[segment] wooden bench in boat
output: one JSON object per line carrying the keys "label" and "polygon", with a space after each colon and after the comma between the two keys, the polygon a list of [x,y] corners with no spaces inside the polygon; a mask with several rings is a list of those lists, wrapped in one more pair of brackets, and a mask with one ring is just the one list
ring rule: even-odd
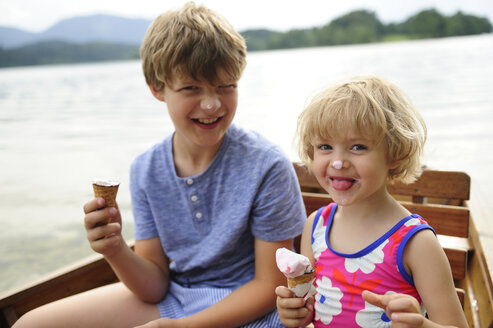
{"label": "wooden bench in boat", "polygon": [[[409,185],[398,184],[389,186],[391,192],[409,211],[422,215],[434,228],[450,262],[457,291],[469,323],[470,327],[484,327],[493,328],[492,281],[484,256],[474,224],[470,217],[467,201],[470,196],[470,177],[464,173],[426,170],[418,181]],[[64,268],[34,283],[0,294],[0,327],[10,327],[21,315],[34,308],[50,302],[117,281],[116,277],[109,266],[100,255],[96,254],[69,267]],[[308,214],[330,202],[330,198],[304,167],[294,164],[297,174]]]}

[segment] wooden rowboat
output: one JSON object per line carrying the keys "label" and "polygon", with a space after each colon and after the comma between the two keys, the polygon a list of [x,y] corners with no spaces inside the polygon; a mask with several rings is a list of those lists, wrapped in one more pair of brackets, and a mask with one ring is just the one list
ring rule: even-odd
{"label": "wooden rowboat", "polygon": [[[470,327],[484,327],[493,328],[493,285],[492,281],[493,271],[493,239],[492,235],[479,230],[471,216],[478,214],[482,223],[488,219],[482,211],[472,211],[469,205],[470,191],[470,179],[467,174],[460,172],[425,170],[418,181],[409,185],[397,184],[388,186],[393,196],[412,212],[420,214],[434,227],[451,265],[456,289]],[[61,269],[39,280],[25,286],[0,294],[0,327],[10,327],[21,315],[34,308],[50,302],[117,281],[117,278],[102,256],[96,254],[71,265]],[[308,214],[330,202],[330,197],[318,184],[314,177],[309,174],[305,167],[294,164],[297,174]]]}

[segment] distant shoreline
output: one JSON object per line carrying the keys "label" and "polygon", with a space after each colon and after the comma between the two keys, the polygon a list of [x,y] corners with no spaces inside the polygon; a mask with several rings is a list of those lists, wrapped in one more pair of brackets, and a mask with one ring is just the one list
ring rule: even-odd
{"label": "distant shoreline", "polygon": [[[356,10],[335,19],[325,25],[308,29],[295,29],[284,32],[278,32],[264,29],[250,30],[240,32],[245,38],[249,52],[268,50],[302,48],[412,40],[441,38],[448,37],[484,34],[493,32],[493,27],[487,18],[466,15],[460,12],[450,16],[443,16],[434,9],[427,9],[420,12],[401,23],[382,24],[373,12],[365,10]],[[84,39],[73,39],[77,33],[63,34],[65,30],[52,31],[53,35],[58,35],[65,40],[53,39],[40,41],[13,48],[6,48],[0,47],[0,67],[30,66],[37,65],[83,63],[139,59],[139,46],[136,41],[141,39],[147,25],[140,22],[138,36],[134,36],[132,44],[130,41],[122,42],[121,31],[115,26],[113,39],[107,34],[98,34],[94,21],[86,21],[81,25],[80,18],[76,18],[71,29],[70,20],[63,23],[64,29],[74,31],[79,26],[91,26],[93,34],[86,35]],[[104,16],[96,16],[91,19],[111,19]],[[89,39],[108,40],[106,41],[79,41]],[[122,18],[119,18],[120,27]]]}

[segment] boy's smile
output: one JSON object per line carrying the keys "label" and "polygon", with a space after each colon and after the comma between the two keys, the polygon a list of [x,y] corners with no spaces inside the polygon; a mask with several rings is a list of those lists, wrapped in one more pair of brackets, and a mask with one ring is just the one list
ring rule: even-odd
{"label": "boy's smile", "polygon": [[212,129],[221,121],[223,117],[217,117],[215,118],[202,118],[192,119],[192,121],[202,128],[207,129]]}
{"label": "boy's smile", "polygon": [[222,142],[224,135],[228,129],[235,115],[238,97],[237,82],[232,80],[222,69],[218,71],[219,82],[212,84],[206,81],[196,80],[187,76],[173,79],[173,82],[165,86],[162,92],[152,91],[156,98],[162,101],[166,102],[169,114],[175,127],[174,146],[176,148],[193,150],[218,149]]}

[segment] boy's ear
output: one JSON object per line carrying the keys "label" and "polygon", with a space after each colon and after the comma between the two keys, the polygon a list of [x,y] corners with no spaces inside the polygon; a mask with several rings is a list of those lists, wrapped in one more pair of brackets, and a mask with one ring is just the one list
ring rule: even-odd
{"label": "boy's ear", "polygon": [[157,90],[153,85],[149,84],[148,85],[148,86],[150,90],[154,97],[160,101],[165,101],[164,94],[164,90]]}

